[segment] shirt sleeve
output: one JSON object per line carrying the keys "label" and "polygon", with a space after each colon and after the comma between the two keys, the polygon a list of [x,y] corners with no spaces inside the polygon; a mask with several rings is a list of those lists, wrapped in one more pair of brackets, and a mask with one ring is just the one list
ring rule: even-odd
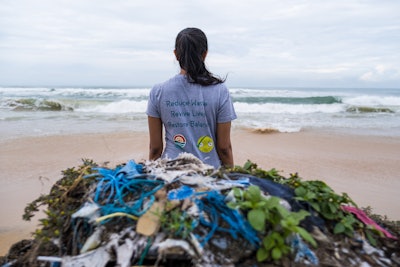
{"label": "shirt sleeve", "polygon": [[159,118],[161,117],[160,112],[159,100],[160,94],[160,89],[158,86],[154,86],[151,90],[150,92],[148,101],[147,106],[146,114],[151,117]]}
{"label": "shirt sleeve", "polygon": [[234,109],[233,103],[230,96],[228,89],[224,85],[221,90],[220,101],[220,103],[217,115],[217,123],[223,123],[231,121],[237,118],[237,116]]}

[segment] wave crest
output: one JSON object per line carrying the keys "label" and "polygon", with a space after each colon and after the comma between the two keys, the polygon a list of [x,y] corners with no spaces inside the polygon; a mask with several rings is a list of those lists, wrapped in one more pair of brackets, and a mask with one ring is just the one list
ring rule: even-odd
{"label": "wave crest", "polygon": [[377,107],[359,106],[352,106],[348,108],[347,109],[346,111],[350,113],[395,113],[395,111],[394,111],[389,108],[381,107]]}
{"label": "wave crest", "polygon": [[18,111],[73,111],[73,107],[67,106],[57,101],[47,100],[40,100],[32,98],[26,98],[22,99],[19,99],[11,101],[7,105],[13,109],[11,110]]}

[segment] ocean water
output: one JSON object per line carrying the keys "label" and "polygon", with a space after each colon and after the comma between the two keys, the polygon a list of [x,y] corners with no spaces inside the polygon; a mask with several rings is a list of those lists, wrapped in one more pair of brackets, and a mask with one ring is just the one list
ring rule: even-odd
{"label": "ocean water", "polygon": [[[300,88],[289,89],[275,88],[229,88],[238,119],[233,122],[233,128],[263,129],[282,132],[295,132],[306,130],[330,131],[371,135],[400,136],[400,89],[334,89]],[[72,88],[60,87],[0,87],[0,140],[29,136],[40,136],[77,133],[91,133],[125,131],[147,131],[147,118],[145,112],[150,88],[84,88],[76,87]]]}

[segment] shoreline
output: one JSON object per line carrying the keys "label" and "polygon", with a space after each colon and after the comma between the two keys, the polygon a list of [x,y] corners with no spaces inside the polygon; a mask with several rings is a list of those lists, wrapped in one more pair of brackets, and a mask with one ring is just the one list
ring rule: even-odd
{"label": "shoreline", "polygon": [[[337,193],[345,192],[361,207],[371,206],[374,214],[387,215],[390,220],[400,220],[400,211],[398,207],[400,196],[397,191],[400,187],[400,179],[396,177],[400,170],[398,160],[400,153],[400,137],[369,136],[311,131],[305,131],[294,133],[259,133],[248,130],[233,128],[232,133],[232,141],[235,164],[242,165],[249,159],[265,170],[274,168],[286,177],[291,173],[297,172],[303,180],[322,180]],[[78,134],[36,137],[27,137],[0,141],[0,166],[2,187],[0,189],[0,211],[3,215],[0,221],[0,255],[6,254],[10,246],[21,239],[30,238],[30,234],[36,227],[38,216],[34,217],[32,222],[22,221],[23,208],[41,194],[47,194],[52,186],[61,176],[61,171],[81,164],[81,159],[91,159],[97,163],[109,162],[108,166],[113,167],[117,164],[123,163],[131,159],[140,162],[148,158],[148,132],[117,132],[115,133],[87,134]]]}

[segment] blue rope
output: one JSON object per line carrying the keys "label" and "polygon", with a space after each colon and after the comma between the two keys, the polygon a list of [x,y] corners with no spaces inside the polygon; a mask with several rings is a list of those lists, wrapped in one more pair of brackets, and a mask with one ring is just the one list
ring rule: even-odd
{"label": "blue rope", "polygon": [[[90,236],[94,231],[94,229],[90,223],[87,222],[89,221],[85,218],[76,218],[71,220],[71,226],[73,230],[73,237],[72,235],[73,244],[76,244],[79,250],[83,247],[83,240],[80,239],[79,236],[78,230],[82,230],[85,235]],[[78,224],[78,222],[81,222],[81,225]]]}
{"label": "blue rope", "polygon": [[[225,202],[225,196],[216,191],[210,191],[197,194],[199,196],[204,195],[203,197],[194,199],[194,201],[198,207],[200,212],[199,223],[211,229],[210,230],[205,237],[199,237],[203,246],[210,240],[216,231],[227,232],[235,239],[240,235],[252,244],[257,247],[260,242],[256,232],[238,211],[228,207]],[[221,225],[220,221],[225,221],[229,228],[225,228],[218,225]],[[209,218],[207,221],[202,214],[202,212],[207,213]]]}
{"label": "blue rope", "polygon": [[143,169],[142,165],[137,164],[133,161],[129,161],[124,167],[116,167],[114,170],[105,168],[95,168],[96,173],[85,176],[85,178],[91,177],[95,177],[99,180],[95,191],[94,200],[100,207],[102,216],[117,212],[121,212],[131,214],[135,216],[142,216],[151,206],[155,200],[154,193],[164,186],[163,182],[159,180],[154,180],[154,176],[143,174],[141,173]]}
{"label": "blue rope", "polygon": [[[163,182],[159,180],[154,180],[154,176],[142,174],[142,167],[131,161],[122,167],[118,167],[113,170],[104,168],[95,168],[98,172],[84,177],[95,177],[99,180],[95,193],[94,200],[101,208],[101,212],[103,216],[117,212],[121,212],[139,216],[143,215],[151,206],[155,200],[154,193],[164,186]],[[198,207],[200,212],[199,219],[192,222],[193,227],[197,227],[199,223],[211,229],[205,236],[200,238],[203,247],[217,231],[229,233],[233,238],[237,239],[239,235],[246,239],[253,245],[258,246],[260,241],[255,231],[238,211],[228,207],[225,202],[225,196],[216,191],[196,193],[183,186],[169,195],[169,197],[180,199],[191,197]],[[220,226],[223,221],[229,226],[227,228]],[[204,218],[203,213],[207,213],[209,220]]]}

